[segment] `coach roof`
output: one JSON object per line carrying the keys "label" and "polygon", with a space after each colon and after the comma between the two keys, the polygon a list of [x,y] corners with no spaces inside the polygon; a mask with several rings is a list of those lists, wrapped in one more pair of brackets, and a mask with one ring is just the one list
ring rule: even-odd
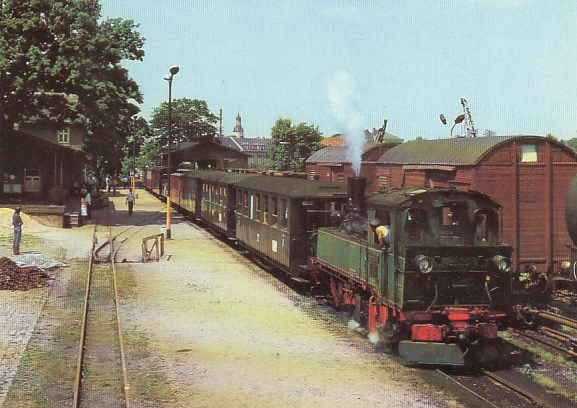
{"label": "coach roof", "polygon": [[249,173],[228,172],[215,170],[194,170],[196,171],[187,172],[183,177],[197,178],[208,181],[217,182],[224,184],[235,184],[242,180],[250,178],[258,177],[258,175]]}
{"label": "coach roof", "polygon": [[237,187],[244,188],[251,190],[291,197],[294,198],[310,198],[321,197],[319,198],[338,196],[347,197],[347,183],[342,183],[326,181],[309,180],[298,178],[270,176],[264,175],[257,177],[243,180],[237,183]]}

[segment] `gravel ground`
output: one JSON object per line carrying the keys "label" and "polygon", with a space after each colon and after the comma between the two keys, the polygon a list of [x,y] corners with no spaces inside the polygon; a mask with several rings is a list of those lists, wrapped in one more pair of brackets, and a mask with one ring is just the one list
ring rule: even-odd
{"label": "gravel ground", "polygon": [[[121,290],[121,317],[128,361],[129,393],[133,407],[349,407],[353,406],[422,407],[457,407],[456,403],[427,385],[420,370],[405,367],[378,351],[332,316],[261,271],[233,250],[217,241],[206,232],[176,216],[173,220],[171,240],[165,242],[165,256],[158,262],[140,263],[142,238],[160,232],[164,220],[163,205],[143,191],[139,191],[134,216],[129,218],[125,209],[123,196],[111,199],[113,234],[120,234],[116,244],[118,261],[127,261],[118,267]],[[9,320],[20,324],[7,330],[0,324],[0,336],[19,340],[18,349],[11,349],[11,359],[2,358],[0,368],[0,403],[18,364],[17,357],[25,347],[46,295],[44,288],[25,292],[0,292],[0,306],[10,305]],[[85,257],[89,251],[92,225],[70,230],[38,228],[34,231],[54,252],[63,247],[67,259]],[[0,345],[3,357],[8,347],[4,340]],[[130,227],[135,223],[146,223],[147,227]],[[7,252],[4,245],[0,250],[0,256]]]}

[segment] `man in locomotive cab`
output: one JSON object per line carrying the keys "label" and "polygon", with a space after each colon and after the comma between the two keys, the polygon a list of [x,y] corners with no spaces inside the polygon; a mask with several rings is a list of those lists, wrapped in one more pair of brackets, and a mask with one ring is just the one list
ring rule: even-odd
{"label": "man in locomotive cab", "polygon": [[382,222],[377,218],[373,218],[369,224],[373,230],[375,238],[376,243],[387,248],[390,246],[391,231],[390,226],[390,222]]}
{"label": "man in locomotive cab", "polygon": [[486,214],[476,214],[475,219],[475,239],[479,242],[485,242],[486,240],[486,232],[487,218]]}

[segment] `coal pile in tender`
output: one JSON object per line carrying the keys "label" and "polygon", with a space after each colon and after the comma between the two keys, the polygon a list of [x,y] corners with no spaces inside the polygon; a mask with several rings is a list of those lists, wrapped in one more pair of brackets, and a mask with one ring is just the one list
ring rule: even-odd
{"label": "coal pile in tender", "polygon": [[6,257],[0,257],[0,290],[27,290],[45,286],[48,282],[49,277],[47,273],[36,267],[20,267],[12,260]]}

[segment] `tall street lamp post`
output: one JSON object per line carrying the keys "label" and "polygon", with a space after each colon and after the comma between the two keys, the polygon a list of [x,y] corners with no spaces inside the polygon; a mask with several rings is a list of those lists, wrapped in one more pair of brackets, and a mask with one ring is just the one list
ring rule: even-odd
{"label": "tall street lamp post", "polygon": [[135,166],[136,156],[136,135],[133,135],[133,143],[132,162],[132,169],[131,186],[133,193],[135,192],[136,180]]}
{"label": "tall street lamp post", "polygon": [[171,172],[171,153],[172,131],[172,109],[171,105],[172,93],[172,84],[173,76],[179,72],[179,66],[173,66],[169,68],[170,76],[165,76],[164,79],[168,81],[169,90],[168,97],[168,132],[167,169],[167,197],[166,201],[167,205],[166,218],[166,238],[171,240],[170,210],[171,212],[171,180],[170,176]]}

